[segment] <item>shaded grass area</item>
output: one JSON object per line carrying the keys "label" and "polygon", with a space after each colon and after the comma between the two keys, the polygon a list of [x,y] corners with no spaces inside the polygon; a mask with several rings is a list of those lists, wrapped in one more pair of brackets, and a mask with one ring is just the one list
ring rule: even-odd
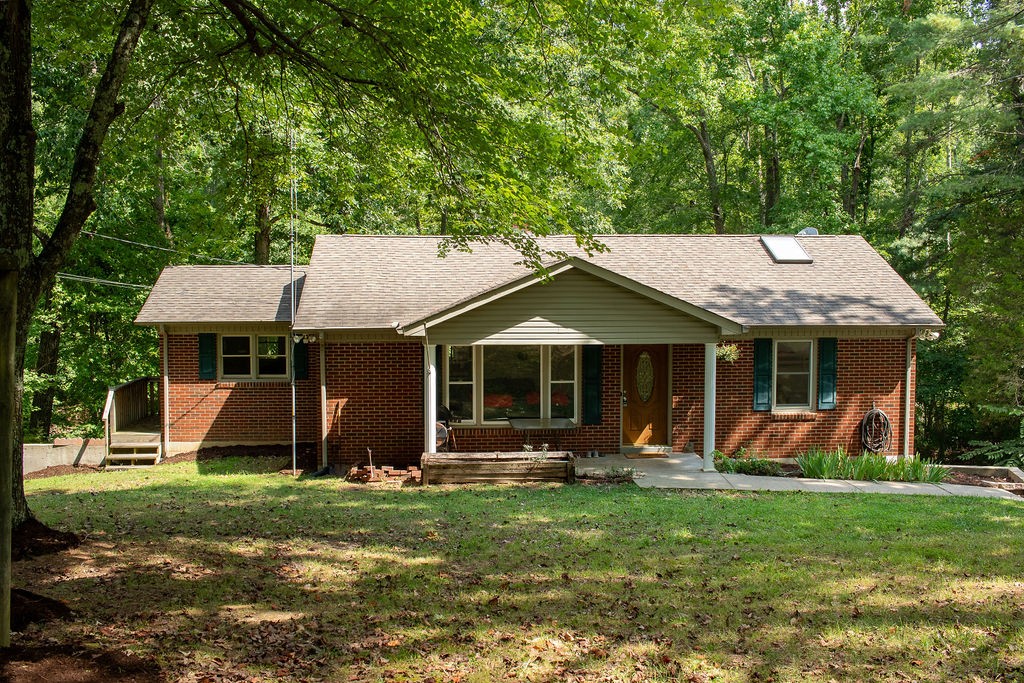
{"label": "shaded grass area", "polygon": [[951,497],[753,493],[690,493],[593,486],[372,488],[332,479],[293,479],[276,474],[234,474],[261,469],[253,462],[225,460],[214,467],[185,462],[141,471],[88,474],[26,482],[32,507],[41,520],[85,535],[83,546],[61,555],[17,563],[15,584],[67,601],[77,620],[21,635],[23,639],[67,638],[156,656],[171,679],[272,680],[595,680],[784,681],[873,680],[1024,680],[1024,508],[1017,502]]}

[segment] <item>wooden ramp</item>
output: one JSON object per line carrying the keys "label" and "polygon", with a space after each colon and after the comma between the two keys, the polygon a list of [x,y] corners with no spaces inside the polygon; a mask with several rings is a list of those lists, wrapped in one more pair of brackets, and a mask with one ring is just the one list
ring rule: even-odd
{"label": "wooden ramp", "polygon": [[104,463],[105,469],[124,469],[154,465],[162,459],[162,439],[157,394],[157,377],[144,377],[109,389],[104,414],[107,449]]}

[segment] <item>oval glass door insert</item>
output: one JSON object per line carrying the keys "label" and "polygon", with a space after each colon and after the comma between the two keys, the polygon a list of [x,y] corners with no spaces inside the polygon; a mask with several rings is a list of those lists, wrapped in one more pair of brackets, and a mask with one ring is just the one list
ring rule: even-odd
{"label": "oval glass door insert", "polygon": [[644,351],[638,356],[636,367],[636,388],[639,399],[643,402],[649,401],[653,393],[654,385],[654,371],[652,359],[648,352]]}

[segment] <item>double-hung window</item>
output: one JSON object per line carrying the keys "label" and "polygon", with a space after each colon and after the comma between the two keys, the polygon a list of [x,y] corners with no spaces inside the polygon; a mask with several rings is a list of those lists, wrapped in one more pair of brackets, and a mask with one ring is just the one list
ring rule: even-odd
{"label": "double-hung window", "polygon": [[463,422],[484,424],[501,422],[508,418],[577,418],[579,375],[579,352],[576,346],[497,345],[493,346],[449,346],[446,351],[444,400],[454,415]]}
{"label": "double-hung window", "polygon": [[279,379],[288,377],[288,341],[286,335],[221,335],[220,340],[220,376],[226,379],[249,379],[270,378]]}
{"label": "double-hung window", "polygon": [[780,409],[811,409],[813,396],[813,342],[809,340],[792,341],[788,340],[775,340],[775,356],[774,407]]}

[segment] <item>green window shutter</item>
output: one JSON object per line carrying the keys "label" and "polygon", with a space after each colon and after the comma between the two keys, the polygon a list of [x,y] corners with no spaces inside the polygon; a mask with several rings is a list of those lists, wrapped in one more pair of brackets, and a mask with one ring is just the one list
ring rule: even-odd
{"label": "green window shutter", "polygon": [[603,345],[584,345],[582,349],[582,425],[600,425],[602,421],[602,359]]}
{"label": "green window shutter", "polygon": [[198,338],[199,374],[199,379],[216,379],[217,343],[217,335],[213,333],[199,333]]}
{"label": "green window shutter", "polygon": [[304,380],[308,378],[308,348],[307,344],[303,342],[299,342],[294,345],[293,350],[293,362],[294,376],[296,380]]}
{"label": "green window shutter", "polygon": [[753,411],[767,411],[771,410],[772,396],[772,355],[773,345],[771,339],[754,339],[754,376]]}
{"label": "green window shutter", "polygon": [[818,343],[818,410],[835,410],[837,394],[836,388],[837,368],[837,338],[819,338]]}

